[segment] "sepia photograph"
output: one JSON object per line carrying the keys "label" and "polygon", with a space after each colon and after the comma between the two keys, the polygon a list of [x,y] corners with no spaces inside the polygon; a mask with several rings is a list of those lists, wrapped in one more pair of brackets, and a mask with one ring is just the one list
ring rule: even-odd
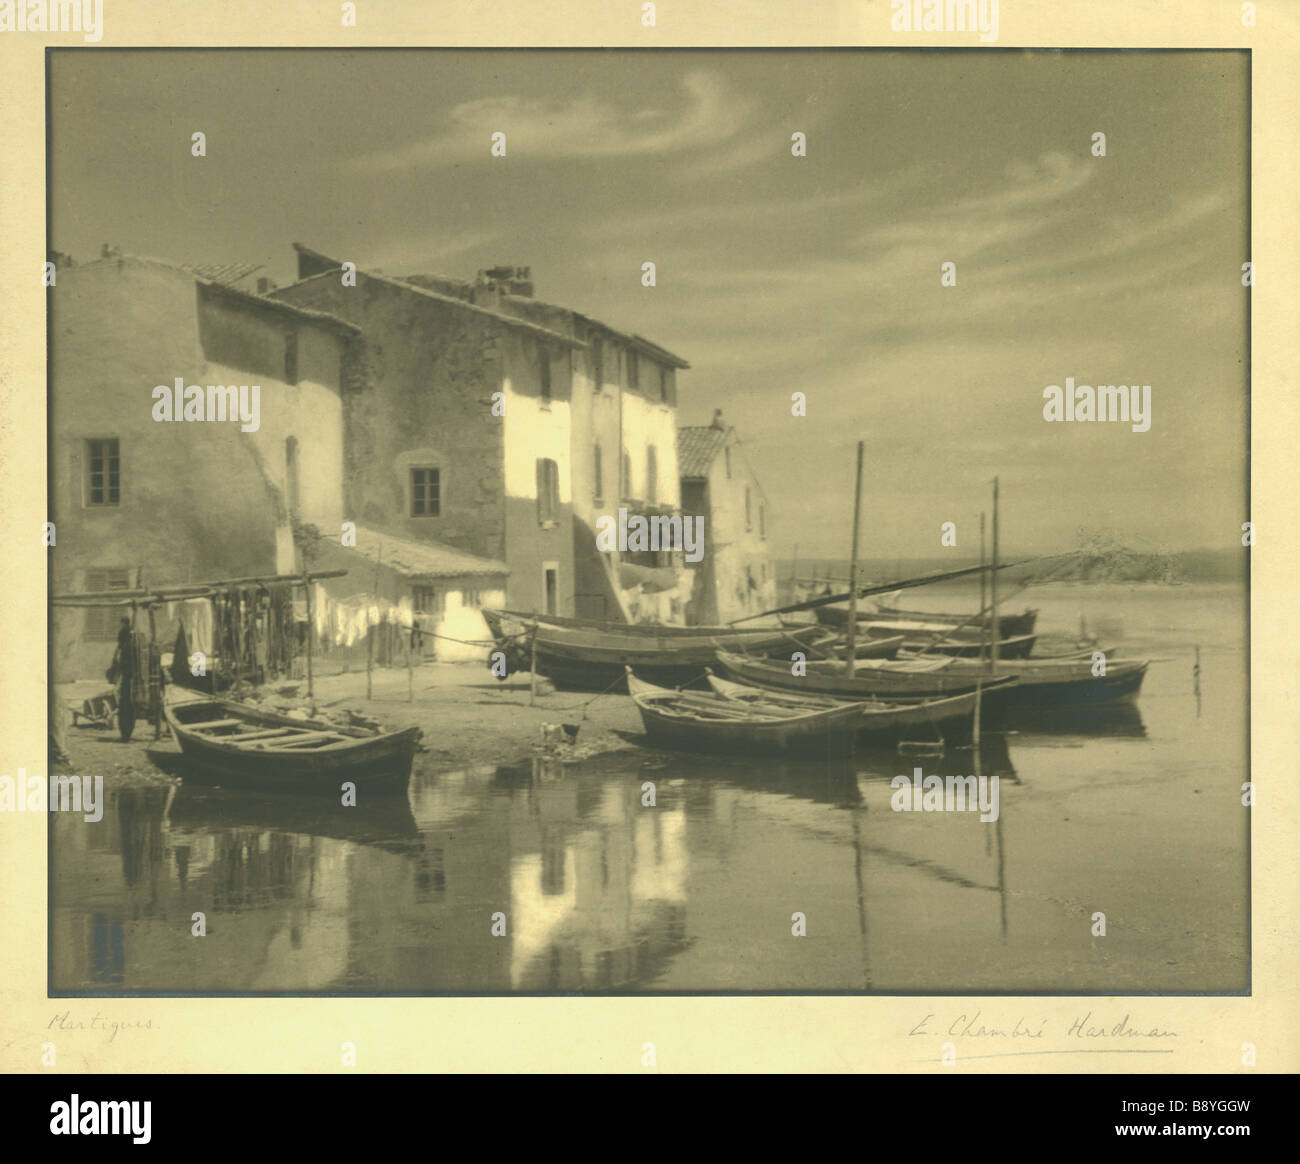
{"label": "sepia photograph", "polygon": [[[1247,995],[1252,990],[1250,693],[1251,59],[1249,51],[930,47],[899,37],[891,49],[52,48],[46,55],[49,778],[5,776],[10,808],[49,809],[48,991],[51,999],[231,995]],[[1127,1016],[1100,1035],[1159,1043],[1159,1025]]]}

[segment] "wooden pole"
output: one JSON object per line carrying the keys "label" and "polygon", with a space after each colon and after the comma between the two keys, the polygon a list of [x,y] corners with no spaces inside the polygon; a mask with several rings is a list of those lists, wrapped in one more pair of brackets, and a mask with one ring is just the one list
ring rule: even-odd
{"label": "wooden pole", "polygon": [[998,568],[999,546],[999,482],[996,476],[993,480],[993,507],[992,518],[990,587],[991,591],[991,628],[990,675],[996,674],[999,658],[1000,636],[1000,624],[998,614]]}
{"label": "wooden pole", "polygon": [[537,677],[537,666],[536,639],[538,631],[538,625],[534,624],[530,638],[530,650],[531,654],[530,671],[530,693],[529,706],[534,706],[536,697]]}
{"label": "wooden pole", "polygon": [[854,511],[851,550],[849,610],[847,633],[847,645],[846,674],[852,677],[855,672],[855,664],[857,617],[857,573],[864,447],[864,441],[859,441],[857,447]]}
{"label": "wooden pole", "polygon": [[973,727],[973,746],[977,755],[980,747],[981,727],[981,683],[977,680],[975,692]]}
{"label": "wooden pole", "polygon": [[406,637],[406,663],[408,675],[408,703],[413,703],[413,660],[412,655],[411,640],[415,630],[411,628]]}
{"label": "wooden pole", "polygon": [[314,630],[313,593],[311,575],[305,571],[303,577],[305,589],[307,614],[307,632],[306,665],[309,701],[314,702],[314,694],[312,658]]}
{"label": "wooden pole", "polygon": [[[372,679],[374,643],[378,628],[370,622],[370,611],[368,603],[367,616],[367,665],[366,669],[367,685],[367,701],[372,700]],[[378,606],[379,594],[380,569],[382,562],[382,543],[380,543],[377,557],[374,579],[374,605]]]}
{"label": "wooden pole", "polygon": [[153,685],[155,678],[153,671],[153,660],[156,647],[156,632],[155,609],[151,603],[148,608],[149,632],[149,648],[148,657],[149,673],[146,687],[151,693],[151,705],[150,710],[154,728],[154,740],[160,739],[162,732],[162,723],[161,706],[162,696],[160,675],[158,679],[160,684],[156,703],[152,696]]}
{"label": "wooden pole", "polygon": [[[987,576],[984,568],[986,564],[985,549],[985,513],[981,510],[980,519],[980,587],[980,597],[979,608],[981,612],[985,609],[986,601]],[[985,660],[987,653],[987,642],[988,636],[985,630],[986,624],[981,615],[981,650],[980,655],[981,663]]]}

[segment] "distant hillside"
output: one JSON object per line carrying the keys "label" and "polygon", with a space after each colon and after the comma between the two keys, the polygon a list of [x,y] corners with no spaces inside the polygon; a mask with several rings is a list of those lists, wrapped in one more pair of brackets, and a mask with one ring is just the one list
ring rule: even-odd
{"label": "distant hillside", "polygon": [[[1136,550],[1105,541],[1095,541],[1080,548],[1074,561],[1064,557],[1050,568],[1050,580],[1092,583],[1135,581],[1167,584],[1197,582],[1245,582],[1248,550],[1201,549],[1168,553]],[[859,562],[859,575],[864,584],[881,584],[979,565],[977,559],[948,557],[882,559],[869,557]],[[849,567],[847,559],[786,559],[777,560],[777,578],[787,586],[794,570],[801,581],[821,580],[847,582]],[[1007,575],[1012,578],[1043,568],[1037,565],[1030,569],[1010,570]],[[1030,556],[1013,552],[1003,556],[1012,561]]]}

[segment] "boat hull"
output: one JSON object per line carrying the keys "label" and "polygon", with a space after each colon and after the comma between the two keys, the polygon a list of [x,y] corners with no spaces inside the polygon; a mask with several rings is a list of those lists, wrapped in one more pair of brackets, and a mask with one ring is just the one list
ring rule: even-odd
{"label": "boat hull", "polygon": [[[845,674],[841,663],[827,664],[812,662],[806,664],[806,674],[793,676],[790,665],[758,660],[719,650],[716,664],[726,677],[744,683],[802,694],[827,695],[853,699],[890,698],[916,699],[943,697],[971,692],[988,682],[981,674],[954,673],[947,666],[938,671],[895,671],[882,667],[860,668],[851,677]],[[998,690],[985,693],[990,700],[1004,698],[1010,685],[1001,685]]]}
{"label": "boat hull", "polygon": [[[858,608],[857,616],[859,623],[877,624],[883,628],[892,625],[899,629],[929,627],[935,630],[943,627],[964,628],[978,635],[981,627],[992,627],[992,618],[986,615],[982,620],[975,616],[964,616],[905,610],[877,605]],[[1000,615],[998,621],[1003,638],[1014,637],[1033,633],[1039,611],[1031,609],[1015,615]],[[824,625],[840,627],[848,624],[848,603],[835,603],[814,608],[815,618]]]}
{"label": "boat hull", "polygon": [[789,714],[780,718],[731,712],[738,707],[732,700],[713,695],[720,713],[726,711],[729,718],[708,718],[707,706],[710,696],[700,692],[684,693],[665,690],[631,676],[628,687],[640,714],[648,740],[657,747],[707,752],[796,755],[805,757],[842,756],[852,753],[863,708],[858,704],[849,703]]}
{"label": "boat hull", "polygon": [[[858,727],[858,740],[869,746],[935,739],[968,739],[972,733],[977,694],[973,692],[928,700],[898,701],[894,702],[875,700],[862,704],[862,715]],[[710,686],[726,698],[758,706],[765,704],[814,707],[836,704],[831,697],[804,696],[752,686],[710,676]],[[994,681],[991,689],[981,689],[978,698],[984,699],[1015,682],[1012,678]]]}
{"label": "boat hull", "polygon": [[[516,614],[508,611],[483,611],[499,648],[505,651],[511,670],[530,670],[535,653],[537,672],[563,688],[578,690],[626,690],[626,667],[631,667],[653,683],[670,686],[704,683],[704,672],[720,645],[759,653],[769,650],[793,651],[807,649],[807,644],[828,637],[822,628],[811,625],[804,628],[769,627],[763,628],[628,626]],[[885,648],[897,651],[897,643]]]}
{"label": "boat hull", "polygon": [[[1134,698],[1138,695],[1149,665],[1148,661],[1129,661],[1109,662],[1105,676],[1093,676],[1091,660],[1029,660],[1018,661],[1013,667],[1019,680],[1011,704],[1018,707],[1032,706],[1061,707],[1087,705]],[[968,677],[983,671],[980,665],[957,660],[953,672]]]}
{"label": "boat hull", "polygon": [[191,704],[165,705],[165,714],[182,754],[184,779],[200,783],[259,788],[264,790],[339,796],[344,780],[354,784],[359,798],[368,795],[404,795],[421,732],[419,727],[377,736],[341,730],[331,726],[262,712],[252,712],[231,701],[203,701],[215,716],[226,714],[255,727],[291,726],[297,728],[325,730],[351,738],[326,750],[272,750],[235,742],[231,736],[207,736],[199,730],[205,722]]}

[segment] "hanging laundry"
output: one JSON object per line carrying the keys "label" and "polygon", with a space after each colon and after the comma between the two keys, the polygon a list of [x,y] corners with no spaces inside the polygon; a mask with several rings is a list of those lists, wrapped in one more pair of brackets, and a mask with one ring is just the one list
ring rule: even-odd
{"label": "hanging laundry", "polygon": [[180,617],[191,651],[199,651],[210,657],[214,654],[214,638],[215,618],[212,601],[207,598],[187,599],[180,604]]}

